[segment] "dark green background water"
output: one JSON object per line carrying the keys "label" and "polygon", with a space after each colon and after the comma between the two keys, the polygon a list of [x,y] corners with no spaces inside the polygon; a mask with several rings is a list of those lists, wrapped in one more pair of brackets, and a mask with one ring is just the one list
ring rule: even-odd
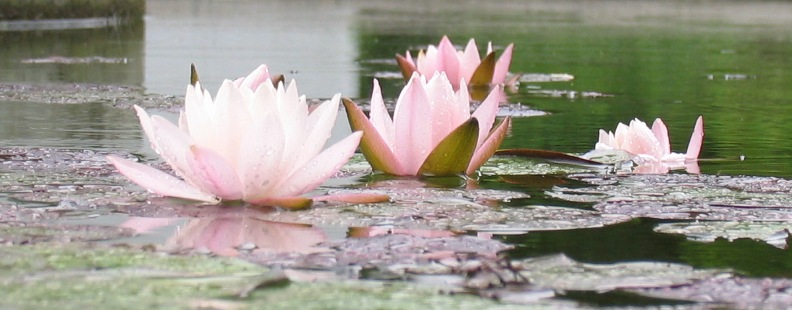
{"label": "dark green background water", "polygon": [[[242,76],[262,62],[271,65],[273,73],[283,73],[299,82],[300,91],[311,97],[326,98],[337,92],[357,98],[370,96],[372,77],[398,75],[393,55],[435,44],[444,33],[460,46],[473,36],[482,49],[489,40],[499,49],[512,42],[516,46],[510,72],[572,74],[576,79],[566,82],[524,83],[509,99],[552,113],[547,116],[516,119],[503,147],[539,148],[579,154],[592,149],[600,127],[609,130],[636,117],[649,122],[661,116],[669,127],[673,150],[684,153],[696,116],[705,116],[705,140],[700,164],[703,173],[792,177],[792,144],[789,140],[792,111],[792,3],[763,1],[720,2],[508,1],[497,4],[459,4],[454,1],[387,3],[358,1],[278,2],[266,6],[258,1],[179,1],[149,2],[146,22],[115,29],[56,31],[0,32],[0,82],[86,82],[145,86],[149,92],[181,95],[187,83],[189,63],[197,63],[203,81],[214,92],[222,79]],[[733,267],[752,275],[789,275],[789,251],[746,240],[705,244],[651,232],[655,221],[639,220],[601,229],[538,233],[503,238],[520,246],[511,255],[526,256],[563,252],[582,261],[603,262],[648,259],[683,262],[702,267]],[[130,111],[123,131],[106,131],[107,121],[92,119],[110,114],[117,123],[118,113],[79,113],[93,106],[67,106],[70,111],[45,117],[38,128],[9,113],[28,115],[41,106],[0,105],[0,145],[65,146],[58,124],[85,124],[75,131],[91,131],[94,120],[103,135],[85,137],[93,147],[128,150],[130,137],[140,138]],[[24,64],[22,60],[52,56],[79,57],[97,56],[127,58],[127,64]],[[551,97],[530,92],[540,90],[596,92],[608,97]],[[396,97],[403,83],[399,78],[381,79],[386,97]],[[19,135],[21,127],[32,135]]]}

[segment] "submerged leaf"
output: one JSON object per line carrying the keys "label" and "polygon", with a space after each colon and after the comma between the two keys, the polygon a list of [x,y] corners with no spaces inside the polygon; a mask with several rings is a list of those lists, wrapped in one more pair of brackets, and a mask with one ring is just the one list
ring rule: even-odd
{"label": "submerged leaf", "polygon": [[479,124],[477,118],[471,118],[454,130],[442,140],[432,151],[423,163],[418,174],[429,175],[443,176],[464,174],[476,148],[479,130]]}

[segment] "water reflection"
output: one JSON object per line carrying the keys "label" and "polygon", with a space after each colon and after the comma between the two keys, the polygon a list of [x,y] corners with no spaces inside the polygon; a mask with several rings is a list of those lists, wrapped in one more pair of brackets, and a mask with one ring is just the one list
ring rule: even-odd
{"label": "water reflection", "polygon": [[25,83],[72,82],[120,85],[142,85],[144,78],[144,41],[145,25],[141,22],[127,24],[117,27],[90,29],[21,31],[0,31],[0,42],[4,46],[14,48],[4,48],[2,57],[0,57],[0,81]]}
{"label": "water reflection", "polygon": [[20,146],[53,147],[91,149],[124,149],[130,151],[138,150],[143,146],[139,126],[127,111],[120,110],[101,103],[71,104],[42,104],[18,102],[0,102],[0,146]]}
{"label": "water reflection", "polygon": [[[320,251],[315,245],[328,239],[325,232],[321,229],[309,225],[268,221],[260,218],[262,212],[255,209],[241,208],[215,208],[215,214],[209,216],[190,219],[179,225],[175,232],[167,238],[163,246],[165,251],[178,252],[188,251],[207,252],[223,256],[238,256],[240,252],[251,253],[280,253],[284,252],[309,253]],[[132,229],[138,233],[151,233],[157,229],[176,224],[183,220],[176,218],[130,217],[120,226]]]}

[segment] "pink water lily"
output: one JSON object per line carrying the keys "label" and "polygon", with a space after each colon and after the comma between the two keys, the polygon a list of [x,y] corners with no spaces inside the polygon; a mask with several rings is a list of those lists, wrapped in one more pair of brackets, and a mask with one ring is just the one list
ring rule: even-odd
{"label": "pink water lily", "polygon": [[507,83],[506,78],[512,57],[513,43],[507,46],[500,58],[496,61],[491,42],[488,45],[486,56],[481,58],[474,39],[470,39],[464,51],[457,51],[447,36],[443,37],[437,46],[429,45],[426,51],[420,51],[415,61],[408,50],[404,56],[396,54],[397,59],[405,79],[410,79],[413,73],[417,72],[430,78],[441,72],[445,73],[456,91],[460,88],[462,79],[469,86],[487,86]]}
{"label": "pink water lily", "polygon": [[466,87],[461,87],[456,93],[444,72],[436,75],[427,81],[425,77],[415,73],[399,95],[392,119],[385,105],[378,82],[375,79],[371,102],[370,119],[366,117],[357,105],[348,99],[343,99],[352,130],[362,130],[364,135],[360,145],[363,154],[375,170],[398,176],[472,174],[492,155],[503,140],[510,122],[508,117],[493,129],[495,118],[498,111],[498,90],[493,90],[474,112],[470,114],[470,98]]}
{"label": "pink water lily", "polygon": [[340,94],[321,104],[310,113],[304,95],[299,97],[295,81],[285,87],[282,82],[275,87],[269,77],[266,66],[261,66],[247,76],[233,81],[224,81],[215,98],[197,82],[187,88],[184,108],[181,112],[177,126],[157,115],[150,116],[144,109],[135,106],[140,122],[154,149],[181,179],[148,166],[118,157],[108,156],[108,160],[123,174],[142,187],[161,195],[214,203],[220,200],[242,200],[250,203],[296,207],[310,205],[311,200],[300,195],[312,190],[334,174],[353,154],[362,136],[361,132],[354,133],[322,151],[335,122],[340,100]]}
{"label": "pink water lily", "polygon": [[629,125],[619,123],[615,132],[599,131],[599,140],[595,146],[595,151],[607,151],[620,150],[629,153],[639,165],[656,166],[661,168],[646,170],[650,172],[658,172],[679,167],[684,167],[685,163],[698,159],[702,145],[704,133],[703,126],[703,119],[700,115],[695,124],[686,153],[671,153],[668,129],[661,119],[656,119],[650,129],[645,123],[637,119],[632,120]]}

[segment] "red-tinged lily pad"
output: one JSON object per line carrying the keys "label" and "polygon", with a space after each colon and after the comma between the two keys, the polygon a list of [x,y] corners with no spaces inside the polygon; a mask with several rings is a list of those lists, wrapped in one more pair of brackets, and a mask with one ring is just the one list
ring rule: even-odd
{"label": "red-tinged lily pad", "polygon": [[563,164],[598,167],[604,167],[608,165],[569,154],[549,150],[527,149],[504,149],[496,151],[495,155],[508,156],[515,156],[533,158],[541,159],[556,163]]}

